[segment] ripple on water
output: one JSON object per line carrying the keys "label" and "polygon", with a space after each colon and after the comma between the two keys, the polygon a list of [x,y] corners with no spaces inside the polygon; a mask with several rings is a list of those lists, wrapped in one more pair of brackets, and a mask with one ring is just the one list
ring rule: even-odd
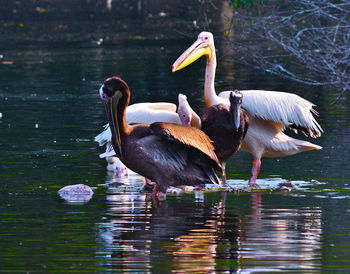
{"label": "ripple on water", "polygon": [[[267,271],[273,272],[282,271],[318,271],[320,267],[320,255],[322,228],[321,223],[322,211],[320,207],[300,207],[294,208],[279,206],[263,205],[264,192],[243,193],[239,194],[222,191],[212,192],[186,192],[179,201],[174,194],[170,196],[158,206],[153,205],[151,200],[147,201],[146,196],[136,191],[130,192],[120,192],[117,187],[110,187],[107,192],[108,209],[103,219],[98,225],[98,241],[101,249],[95,254],[105,258],[106,265],[114,269],[121,267],[126,271],[162,271],[171,270],[175,272],[213,272],[223,270],[236,272]],[[201,193],[201,198],[195,198],[197,193]]]}

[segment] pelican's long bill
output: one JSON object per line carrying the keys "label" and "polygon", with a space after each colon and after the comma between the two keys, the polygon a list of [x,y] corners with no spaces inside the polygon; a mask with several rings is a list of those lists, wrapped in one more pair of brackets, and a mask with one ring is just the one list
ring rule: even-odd
{"label": "pelican's long bill", "polygon": [[202,40],[203,39],[198,38],[179,58],[175,61],[172,67],[172,72],[174,72],[183,68],[189,65],[195,61],[199,58],[204,55],[211,56],[211,50],[207,42]]}
{"label": "pelican's long bill", "polygon": [[234,110],[233,116],[234,118],[234,122],[236,129],[237,131],[240,125],[240,108],[238,105]]}
{"label": "pelican's long bill", "polygon": [[119,126],[117,114],[118,107],[118,103],[121,97],[123,96],[121,91],[117,90],[114,95],[110,98],[110,112],[111,122],[112,124],[110,128],[115,131],[113,132],[112,133],[112,138],[114,138],[118,148],[119,155],[122,155],[121,143],[121,139]]}
{"label": "pelican's long bill", "polygon": [[238,129],[240,125],[240,110],[242,102],[242,94],[238,92],[231,92],[230,95],[229,99],[230,103],[231,104],[230,109],[232,113],[233,121],[236,129]]}

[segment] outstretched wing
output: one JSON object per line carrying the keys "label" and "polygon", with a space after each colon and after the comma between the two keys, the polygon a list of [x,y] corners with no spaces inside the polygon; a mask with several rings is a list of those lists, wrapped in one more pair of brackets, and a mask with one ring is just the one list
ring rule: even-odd
{"label": "outstretched wing", "polygon": [[209,157],[217,164],[220,169],[221,167],[220,163],[214,151],[214,147],[211,140],[205,133],[200,130],[196,128],[179,125],[175,124],[158,122],[150,125],[151,131],[155,134],[164,136],[169,139],[174,140],[181,143],[196,149],[207,155]]}
{"label": "outstretched wing", "polygon": [[185,150],[181,149],[181,144],[174,142],[171,145],[169,141],[161,136],[157,135],[149,135],[139,139],[135,142],[135,146],[140,147],[143,154],[147,156],[142,158],[152,159],[153,162],[157,162],[161,166],[163,170],[175,169],[179,172],[183,171],[185,165],[187,161],[187,156]]}
{"label": "outstretched wing", "polygon": [[[271,120],[283,124],[288,127],[293,127],[302,131],[312,137],[319,137],[323,131],[321,127],[315,119],[313,115],[319,115],[313,108],[314,104],[295,94],[284,92],[260,90],[239,90],[243,95],[242,107],[248,111],[250,115],[256,116],[266,120]],[[219,94],[220,97],[228,99],[231,91],[224,91]]]}

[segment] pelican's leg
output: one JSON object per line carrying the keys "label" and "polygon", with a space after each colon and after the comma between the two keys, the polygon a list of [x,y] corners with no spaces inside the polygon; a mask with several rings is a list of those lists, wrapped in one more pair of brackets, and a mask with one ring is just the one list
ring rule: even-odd
{"label": "pelican's leg", "polygon": [[226,174],[226,162],[222,162],[221,164],[222,168],[222,181],[220,186],[223,187],[227,187]]}
{"label": "pelican's leg", "polygon": [[151,182],[151,180],[145,177],[145,184],[143,190],[146,192],[150,192],[154,189],[155,185]]}
{"label": "pelican's leg", "polygon": [[257,177],[259,173],[261,165],[261,160],[259,159],[254,159],[253,162],[252,175],[248,183],[250,186],[257,185],[256,183]]}
{"label": "pelican's leg", "polygon": [[152,185],[152,181],[149,179],[145,177],[145,181],[146,185],[147,185],[153,189],[154,185],[153,183]]}
{"label": "pelican's leg", "polygon": [[158,185],[157,183],[153,188],[152,195],[153,200],[158,203],[160,202],[159,196],[160,190],[159,186]]}

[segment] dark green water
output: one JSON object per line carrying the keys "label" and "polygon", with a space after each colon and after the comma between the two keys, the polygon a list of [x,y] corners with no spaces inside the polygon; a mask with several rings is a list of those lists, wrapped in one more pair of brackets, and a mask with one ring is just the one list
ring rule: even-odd
{"label": "dark green water", "polygon": [[[189,102],[199,114],[204,108],[203,93],[204,59],[181,71],[171,74],[171,64],[195,39],[201,29],[190,31],[199,15],[199,3],[195,1],[186,4],[175,0],[172,7],[162,6],[162,2],[149,3],[142,0],[142,9],[138,13],[136,1],[113,1],[110,13],[104,1],[77,1],[75,6],[66,0],[57,5],[50,1],[16,2],[1,1],[0,74],[0,201],[0,272],[111,272],[121,270],[132,272],[263,272],[348,272],[350,268],[350,125],[349,97],[331,105],[336,90],[310,87],[283,80],[236,64],[230,55],[223,57],[224,45],[216,36],[218,63],[216,89],[221,90],[234,88],[280,90],[294,92],[315,103],[320,114],[319,121],[324,130],[323,137],[311,141],[323,146],[323,150],[308,152],[285,158],[264,159],[259,179],[280,177],[287,180],[306,181],[316,180],[322,183],[287,193],[278,192],[232,193],[216,192],[169,195],[157,208],[132,186],[141,179],[135,176],[125,182],[127,187],[108,183],[111,179],[107,174],[105,161],[97,157],[104,150],[92,141],[106,122],[104,110],[98,94],[99,85],[107,77],[118,74],[128,83],[132,92],[132,102],[157,101],[177,102],[177,94],[181,92],[187,95]],[[94,188],[94,196],[87,204],[68,204],[56,192],[65,185],[84,183]],[[227,165],[229,179],[249,179],[252,156],[239,151]],[[214,33],[221,24],[214,24],[210,30]]]}

